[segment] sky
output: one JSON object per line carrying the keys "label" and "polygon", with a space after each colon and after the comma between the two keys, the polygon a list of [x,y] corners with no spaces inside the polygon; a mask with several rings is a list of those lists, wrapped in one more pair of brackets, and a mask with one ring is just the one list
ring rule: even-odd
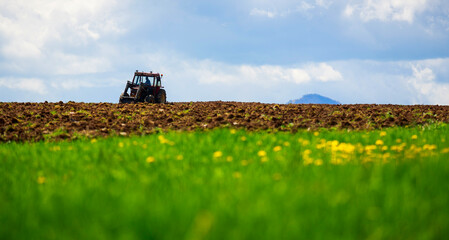
{"label": "sky", "polygon": [[127,80],[131,80],[135,70],[161,72],[168,102],[213,101],[234,101],[276,103],[284,103],[310,93],[317,93],[345,104],[375,103],[380,104],[430,104],[449,105],[449,0],[286,0],[230,0],[226,1],[184,0],[151,1],[134,0],[0,0],[0,102],[76,101],[81,102],[117,102]]}

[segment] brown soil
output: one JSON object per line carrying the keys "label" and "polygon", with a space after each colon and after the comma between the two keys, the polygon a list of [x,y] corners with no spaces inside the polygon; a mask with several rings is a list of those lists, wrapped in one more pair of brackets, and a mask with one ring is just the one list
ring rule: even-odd
{"label": "brown soil", "polygon": [[421,105],[408,106],[398,105],[313,105],[244,103],[238,102],[202,102],[162,104],[126,104],[58,102],[60,103],[0,103],[0,141],[37,141],[45,139],[72,139],[82,136],[94,137],[98,136],[147,134],[162,130],[185,130],[208,129],[220,127],[244,128],[250,130],[264,130],[268,129],[294,132],[300,129],[335,128],[340,129],[375,129],[396,126],[409,126],[420,125],[435,122],[449,122],[449,106]]}

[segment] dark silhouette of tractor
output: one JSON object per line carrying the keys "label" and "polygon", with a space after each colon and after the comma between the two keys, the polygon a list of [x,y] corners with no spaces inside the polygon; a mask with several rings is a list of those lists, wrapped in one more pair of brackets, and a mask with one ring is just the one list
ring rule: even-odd
{"label": "dark silhouette of tractor", "polygon": [[127,83],[124,92],[120,96],[119,103],[135,103],[139,102],[156,103],[166,103],[166,92],[161,84],[161,80],[162,74],[150,72],[140,72],[136,70],[132,81],[127,81]]}

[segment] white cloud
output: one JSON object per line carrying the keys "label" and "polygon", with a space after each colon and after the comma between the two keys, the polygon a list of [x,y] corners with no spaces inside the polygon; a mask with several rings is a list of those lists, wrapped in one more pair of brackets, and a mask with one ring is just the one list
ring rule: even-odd
{"label": "white cloud", "polygon": [[104,35],[111,34],[116,34],[124,32],[115,18],[110,18],[118,4],[116,1],[98,0],[63,1],[53,0],[44,1],[37,0],[7,0],[2,2],[2,7],[0,10],[0,35],[4,40],[0,49],[0,53],[9,58],[36,58],[46,54],[54,49],[53,45],[74,46],[81,46],[97,40]]}
{"label": "white cloud", "polygon": [[253,4],[258,6],[253,8],[249,11],[251,16],[265,17],[270,18],[285,17],[289,16],[293,14],[309,14],[312,10],[328,9],[332,5],[333,1],[325,0],[317,0],[313,1],[309,0],[301,1],[299,4],[298,1],[292,1],[286,0],[288,1],[276,1],[276,4],[274,6],[271,1],[268,5],[266,2],[257,2]]}
{"label": "white cloud", "polygon": [[355,8],[354,10],[354,6],[350,5],[347,5],[345,8],[344,12],[343,10],[343,15],[347,17],[351,17],[353,15]]}
{"label": "white cloud", "polygon": [[305,70],[312,78],[322,82],[335,81],[343,80],[342,74],[334,69],[333,67],[326,63],[321,63],[317,64],[312,64],[305,66]]}
{"label": "white cloud", "polygon": [[414,89],[416,93],[415,96],[414,103],[421,103],[423,102],[433,104],[449,104],[449,83],[438,83],[434,81],[436,77],[432,69],[428,67],[424,67],[420,66],[422,64],[415,64],[411,67],[413,72],[412,76],[408,78],[408,81]]}
{"label": "white cloud", "polygon": [[416,15],[417,14],[426,10],[430,1],[428,0],[364,0],[362,3],[350,4],[347,5],[343,12],[343,15],[349,17],[357,14],[362,20],[366,22],[374,20],[387,21],[403,21],[411,23],[413,22]]}
{"label": "white cloud", "polygon": [[78,80],[74,80],[60,79],[57,81],[55,81],[51,83],[51,87],[55,89],[68,90],[74,90],[82,88],[92,88],[100,86],[98,85],[100,84],[95,84],[96,81],[92,80],[93,81]]}
{"label": "white cloud", "polygon": [[65,90],[72,90],[92,88],[98,88],[124,86],[126,82],[125,83],[125,79],[119,79],[107,77],[99,78],[94,76],[86,77],[82,79],[77,79],[70,76],[65,78],[64,77],[53,80],[50,84],[51,88]]}
{"label": "white cloud", "polygon": [[36,93],[43,95],[47,94],[48,90],[46,86],[42,80],[41,79],[31,78],[0,78],[0,86],[5,88],[12,89],[29,92]]}
{"label": "white cloud", "polygon": [[333,1],[323,0],[315,0],[315,4],[320,7],[326,8],[326,9],[330,7],[332,5]]}
{"label": "white cloud", "polygon": [[303,11],[307,11],[312,9],[316,7],[314,5],[307,2],[304,2],[304,1],[296,8],[299,10]]}
{"label": "white cloud", "polygon": [[264,17],[273,18],[277,16],[277,13],[273,11],[266,10],[257,8],[255,8],[251,10],[250,13],[251,16],[259,16]]}
{"label": "white cloud", "polygon": [[302,67],[288,67],[272,65],[250,66],[252,65],[227,65],[223,63],[214,62],[209,60],[203,61],[195,61],[188,63],[186,69],[195,69],[192,74],[186,74],[191,76],[195,75],[199,83],[212,84],[220,83],[225,84],[245,84],[243,83],[259,84],[267,87],[279,84],[286,83],[303,84],[312,81],[321,82],[338,81],[343,79],[342,74],[333,68],[333,67],[326,63],[314,63],[308,64]]}
{"label": "white cloud", "polygon": [[52,72],[55,74],[62,74],[66,75],[71,74],[73,75],[78,74],[99,73],[104,72],[111,70],[111,64],[109,60],[105,58],[97,57],[85,57],[72,54],[56,53],[51,57],[59,62],[53,67]]}

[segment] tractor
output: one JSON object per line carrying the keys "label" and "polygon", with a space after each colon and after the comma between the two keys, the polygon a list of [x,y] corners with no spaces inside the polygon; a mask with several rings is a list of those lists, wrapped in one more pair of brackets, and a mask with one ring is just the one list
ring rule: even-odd
{"label": "tractor", "polygon": [[150,72],[140,72],[136,70],[132,81],[127,81],[127,83],[124,92],[120,96],[119,103],[135,103],[139,102],[156,103],[166,103],[166,92],[161,84],[161,80],[162,74]]}

